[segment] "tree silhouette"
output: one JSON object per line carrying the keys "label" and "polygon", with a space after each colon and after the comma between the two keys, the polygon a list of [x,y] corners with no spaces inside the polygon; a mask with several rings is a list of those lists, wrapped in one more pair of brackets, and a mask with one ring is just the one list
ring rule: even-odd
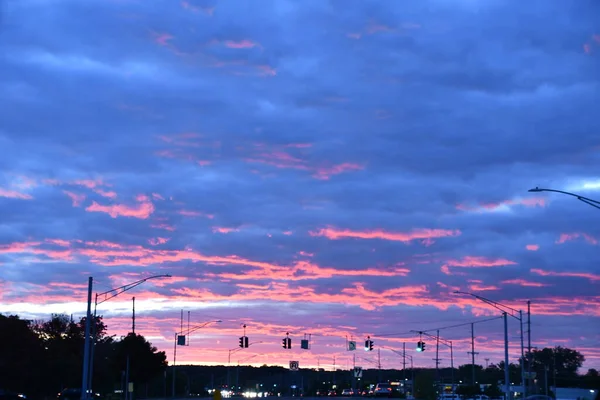
{"label": "tree silhouette", "polygon": [[32,330],[30,321],[20,319],[18,316],[4,316],[0,314],[0,388],[17,392],[23,392],[25,391],[37,393],[40,391],[41,361],[43,357],[43,349],[36,335]]}
{"label": "tree silhouette", "polygon": [[127,360],[129,356],[129,373],[130,381],[138,384],[144,384],[163,373],[167,366],[166,355],[163,351],[158,351],[156,347],[152,346],[143,336],[130,333],[119,341],[115,342],[115,370],[117,374],[116,378],[120,379],[122,373],[126,370]]}

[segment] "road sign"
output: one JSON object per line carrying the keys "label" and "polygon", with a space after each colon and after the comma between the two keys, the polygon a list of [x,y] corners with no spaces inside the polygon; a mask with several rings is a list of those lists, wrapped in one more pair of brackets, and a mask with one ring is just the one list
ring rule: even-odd
{"label": "road sign", "polygon": [[298,371],[299,369],[299,361],[290,361],[289,366],[290,370],[293,371]]}
{"label": "road sign", "polygon": [[178,335],[177,338],[177,345],[181,346],[185,346],[186,344],[186,336],[184,335]]}
{"label": "road sign", "polygon": [[354,369],[353,373],[355,378],[362,378],[363,372],[362,367],[354,367]]}
{"label": "road sign", "polygon": [[348,351],[355,351],[356,349],[356,341],[349,341],[348,344]]}
{"label": "road sign", "polygon": [[301,342],[301,349],[310,349],[310,343],[308,339],[302,339]]}

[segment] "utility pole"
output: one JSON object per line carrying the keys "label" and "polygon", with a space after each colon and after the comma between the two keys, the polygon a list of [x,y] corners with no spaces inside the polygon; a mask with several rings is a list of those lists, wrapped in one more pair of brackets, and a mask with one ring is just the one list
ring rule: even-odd
{"label": "utility pole", "polygon": [[132,332],[135,336],[135,297],[133,297],[132,300],[132,312],[133,310],[132,317]]}
{"label": "utility pole", "polygon": [[531,348],[531,301],[527,300],[527,310],[528,318],[527,322],[528,328],[528,353],[527,357],[528,365],[528,385],[530,384],[531,380],[532,357]]}
{"label": "utility pole", "polygon": [[84,355],[82,375],[82,381],[81,400],[88,400],[88,389],[90,365],[90,355],[91,345],[90,341],[91,319],[91,308],[93,285],[93,277],[89,277],[88,282],[87,308],[85,329],[84,350]]}
{"label": "utility pole", "polygon": [[440,362],[439,355],[439,330],[437,330],[436,335],[436,355],[434,361],[435,361],[436,373],[436,393],[437,391],[437,385],[439,385],[439,360]]}
{"label": "utility pole", "polygon": [[490,358],[486,358],[484,359],[486,362],[486,370],[488,367]]}
{"label": "utility pole", "polygon": [[354,370],[356,366],[356,355],[354,351],[353,353],[353,362],[352,379],[352,386],[353,392],[356,388],[356,378],[354,372]]}
{"label": "utility pole", "polygon": [[407,343],[403,342],[403,375],[404,383],[405,385],[406,377],[406,344]]}
{"label": "utility pole", "polygon": [[382,378],[381,365],[381,359],[380,348],[378,348],[378,378],[381,383]]}
{"label": "utility pole", "polygon": [[475,352],[475,344],[474,327],[474,323],[471,323],[471,352],[468,352],[468,354],[471,354],[472,358],[472,385],[474,386],[476,383],[475,356],[477,354],[479,354]]}
{"label": "utility pole", "polygon": [[336,382],[335,378],[336,368],[336,359],[334,354],[333,359],[333,383],[335,386]]}

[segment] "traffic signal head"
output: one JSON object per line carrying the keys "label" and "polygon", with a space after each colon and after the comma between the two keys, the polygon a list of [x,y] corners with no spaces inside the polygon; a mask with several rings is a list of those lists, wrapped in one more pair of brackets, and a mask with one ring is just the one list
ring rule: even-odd
{"label": "traffic signal head", "polygon": [[373,351],[373,341],[371,340],[369,340],[369,351]]}
{"label": "traffic signal head", "polygon": [[282,347],[285,349],[291,349],[291,338],[287,338],[287,337],[282,340]]}
{"label": "traffic signal head", "polygon": [[421,345],[422,351],[425,351],[426,347],[425,341],[424,343],[423,341]]}
{"label": "traffic signal head", "polygon": [[249,346],[249,340],[247,336],[242,337],[244,338],[244,348],[248,348]]}
{"label": "traffic signal head", "polygon": [[240,348],[244,348],[244,338],[246,337],[240,337],[239,340],[239,346]]}
{"label": "traffic signal head", "polygon": [[368,338],[365,342],[365,351],[372,351],[373,349],[373,341],[369,339]]}
{"label": "traffic signal head", "polygon": [[423,341],[419,341],[417,344],[416,351],[420,352],[425,351],[425,343]]}

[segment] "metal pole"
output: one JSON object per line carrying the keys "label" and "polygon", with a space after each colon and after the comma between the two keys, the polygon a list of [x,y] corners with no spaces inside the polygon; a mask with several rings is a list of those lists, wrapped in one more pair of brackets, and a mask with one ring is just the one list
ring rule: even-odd
{"label": "metal pole", "polygon": [[227,375],[227,385],[228,391],[230,388],[230,372],[231,354],[231,350],[232,349],[228,350],[228,358]]}
{"label": "metal pole", "polygon": [[135,297],[133,297],[132,300],[132,333],[135,334]]}
{"label": "metal pole", "polygon": [[176,358],[177,338],[177,333],[175,333],[174,342],[174,347],[172,373],[172,397],[175,398],[176,380]]}
{"label": "metal pole", "polygon": [[[404,381],[406,381],[406,346],[405,348],[406,343],[404,341],[403,343],[403,377]],[[404,382],[405,386],[407,384]]]}
{"label": "metal pole", "polygon": [[545,395],[548,396],[548,367],[549,366],[545,365]]}
{"label": "metal pole", "polygon": [[476,381],[475,374],[475,360],[474,341],[475,337],[474,336],[474,323],[471,323],[471,346],[472,366],[472,385],[474,386]]}
{"label": "metal pole", "polygon": [[89,367],[90,357],[90,337],[91,315],[92,290],[93,286],[93,277],[89,277],[88,281],[88,285],[87,308],[85,329],[84,352],[83,366],[82,375],[82,379],[81,400],[87,400],[88,398]]}
{"label": "metal pole", "polygon": [[527,396],[526,392],[527,393],[525,381],[525,374],[524,343],[523,320],[523,314],[521,310],[519,310],[520,331],[521,347],[521,363],[520,361],[521,367],[521,376],[522,394],[522,398],[528,397]]}
{"label": "metal pole", "polygon": [[505,377],[505,399],[510,400],[511,396],[510,390],[509,367],[509,352],[508,331],[508,327],[507,312],[503,312],[504,328],[504,337],[505,343],[504,347],[505,353],[505,369],[504,373]]}
{"label": "metal pole", "polygon": [[453,348],[452,341],[449,341],[450,345],[451,361],[451,375],[452,393],[456,392],[455,391],[455,387],[454,372],[453,353]]}
{"label": "metal pole", "polygon": [[436,367],[436,394],[439,383],[439,337],[439,330],[437,330],[436,335],[436,355],[435,359]]}
{"label": "metal pole", "polygon": [[125,390],[125,398],[126,400],[130,400],[129,383],[129,372],[130,360],[129,355],[128,353],[126,363]]}
{"label": "metal pole", "polygon": [[527,322],[528,326],[528,356],[527,354],[528,362],[528,387],[532,379],[531,378],[532,356],[531,349],[531,311],[530,307],[531,305],[531,301],[527,301],[527,310],[528,318]]}
{"label": "metal pole", "polygon": [[90,359],[88,375],[88,389],[93,390],[92,382],[93,380],[94,361],[96,340],[97,333],[96,331],[97,307],[98,299],[98,295],[96,292],[95,296],[94,307],[94,311],[92,316],[91,333],[92,342],[90,348]]}

